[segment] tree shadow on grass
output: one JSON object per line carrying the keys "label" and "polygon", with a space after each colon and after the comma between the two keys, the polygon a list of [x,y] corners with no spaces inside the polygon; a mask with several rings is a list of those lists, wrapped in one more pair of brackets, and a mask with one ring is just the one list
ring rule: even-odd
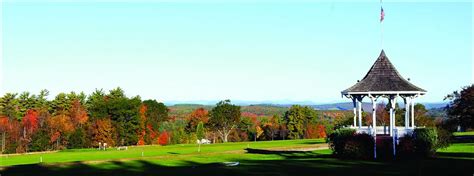
{"label": "tree shadow on grass", "polygon": [[65,164],[49,165],[36,164],[30,165],[22,165],[7,167],[0,171],[1,176],[28,175],[52,176],[61,175],[71,176],[82,175],[106,175],[111,176],[118,175],[122,176],[141,175],[183,175],[228,176],[267,175],[350,175],[450,175],[472,175],[474,172],[474,161],[470,160],[451,158],[419,159],[413,160],[371,161],[363,160],[342,160],[333,158],[328,154],[319,154],[311,152],[287,151],[270,151],[252,150],[252,154],[271,155],[278,155],[283,157],[283,159],[275,160],[243,160],[235,159],[241,163],[233,167],[229,167],[219,163],[206,164],[190,161],[184,161],[177,166],[167,166],[144,160],[126,161],[114,161],[92,165],[77,162]]}
{"label": "tree shadow on grass", "polygon": [[297,159],[316,158],[328,158],[332,157],[332,155],[326,154],[321,154],[315,153],[311,151],[307,151],[287,150],[274,150],[258,149],[249,148],[245,149],[248,152],[246,153],[257,154],[267,154],[278,155],[283,157],[286,159]]}
{"label": "tree shadow on grass", "polygon": [[323,144],[327,142],[324,141],[305,141],[301,142],[301,144]]}
{"label": "tree shadow on grass", "polygon": [[[437,153],[438,158],[439,157],[456,158],[472,158],[474,161],[474,153],[467,153],[461,152],[457,153],[445,152],[441,152]],[[474,165],[473,166],[474,168]]]}
{"label": "tree shadow on grass", "polygon": [[291,154],[309,154],[314,152],[307,151],[303,151],[285,150],[272,150],[260,149],[246,148],[247,153],[262,154],[276,154],[280,155]]}
{"label": "tree shadow on grass", "polygon": [[473,143],[474,141],[474,136],[472,135],[468,135],[470,136],[456,136],[454,137],[452,142],[455,143]]}

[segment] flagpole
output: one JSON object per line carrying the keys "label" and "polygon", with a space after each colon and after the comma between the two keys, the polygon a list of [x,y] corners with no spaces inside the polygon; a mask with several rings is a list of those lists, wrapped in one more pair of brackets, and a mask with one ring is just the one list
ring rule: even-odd
{"label": "flagpole", "polygon": [[381,37],[380,41],[381,39],[381,44],[380,44],[381,46],[382,51],[383,49],[383,24],[384,14],[385,16],[383,9],[382,5],[383,6],[382,0],[380,0],[381,14],[380,13],[381,17],[380,16],[381,20],[380,18],[381,32]]}
{"label": "flagpole", "polygon": [[381,23],[381,49],[383,49],[383,20]]}

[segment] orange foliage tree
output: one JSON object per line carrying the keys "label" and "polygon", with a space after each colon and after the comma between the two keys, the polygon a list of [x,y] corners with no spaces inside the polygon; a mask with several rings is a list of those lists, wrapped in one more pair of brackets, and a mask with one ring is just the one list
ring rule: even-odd
{"label": "orange foliage tree", "polygon": [[320,124],[308,124],[306,129],[305,132],[305,138],[310,139],[325,138],[326,136],[325,126]]}
{"label": "orange foliage tree", "polygon": [[76,99],[72,102],[72,106],[69,113],[72,121],[75,124],[73,125],[81,126],[87,122],[89,118],[87,112],[87,111],[85,108],[78,99]]}
{"label": "orange foliage tree", "polygon": [[60,137],[64,137],[67,134],[73,132],[75,128],[70,117],[65,114],[60,114],[58,115],[57,115],[47,119],[47,123],[50,128],[51,140],[50,142],[56,142],[56,148],[59,149],[66,143],[65,139]]}
{"label": "orange foliage tree", "polygon": [[102,119],[98,119],[95,121],[90,129],[90,131],[92,139],[92,145],[95,147],[99,146],[99,142],[102,143],[107,143],[108,146],[113,146],[115,145],[114,141],[115,135],[114,137],[115,130],[110,119],[106,118]]}

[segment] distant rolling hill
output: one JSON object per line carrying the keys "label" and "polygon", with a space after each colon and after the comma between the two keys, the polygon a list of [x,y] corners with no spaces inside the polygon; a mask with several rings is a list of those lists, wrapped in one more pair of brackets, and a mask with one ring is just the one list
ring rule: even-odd
{"label": "distant rolling hill", "polygon": [[[353,109],[353,105],[352,102],[349,102],[345,103],[337,103],[329,104],[311,105],[311,106],[319,110],[351,110]],[[446,107],[447,103],[422,103],[425,107],[427,109],[437,109]],[[363,109],[366,111],[372,111],[372,104],[367,102],[363,102],[362,105]],[[398,104],[402,106],[404,105],[402,104]]]}
{"label": "distant rolling hill", "polygon": [[[252,105],[240,105],[242,112],[248,112],[253,113],[257,115],[262,116],[282,115],[294,104],[254,104]],[[205,109],[210,110],[215,106],[213,105],[191,104],[176,104],[168,107],[170,110],[170,115],[178,117],[184,117],[189,114],[196,109],[201,107]],[[304,106],[309,106],[317,110],[326,111],[352,111],[353,107],[352,102],[345,102],[343,103],[317,104],[318,105],[301,105]],[[446,103],[423,103],[428,110],[428,114],[435,116],[445,116],[443,108],[446,106]],[[372,104],[368,102],[363,102],[362,107],[364,112],[372,112]],[[400,105],[403,106],[403,104]]]}

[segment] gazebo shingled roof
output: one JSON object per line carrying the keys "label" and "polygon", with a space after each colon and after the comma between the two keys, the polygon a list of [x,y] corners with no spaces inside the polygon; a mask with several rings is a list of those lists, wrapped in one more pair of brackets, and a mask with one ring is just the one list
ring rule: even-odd
{"label": "gazebo shingled roof", "polygon": [[426,91],[412,84],[401,76],[385,54],[384,50],[382,50],[378,58],[373,65],[364,78],[360,81],[351,87],[341,92],[344,95],[355,93],[380,92],[399,92],[403,93],[412,92],[417,92],[423,95]]}

